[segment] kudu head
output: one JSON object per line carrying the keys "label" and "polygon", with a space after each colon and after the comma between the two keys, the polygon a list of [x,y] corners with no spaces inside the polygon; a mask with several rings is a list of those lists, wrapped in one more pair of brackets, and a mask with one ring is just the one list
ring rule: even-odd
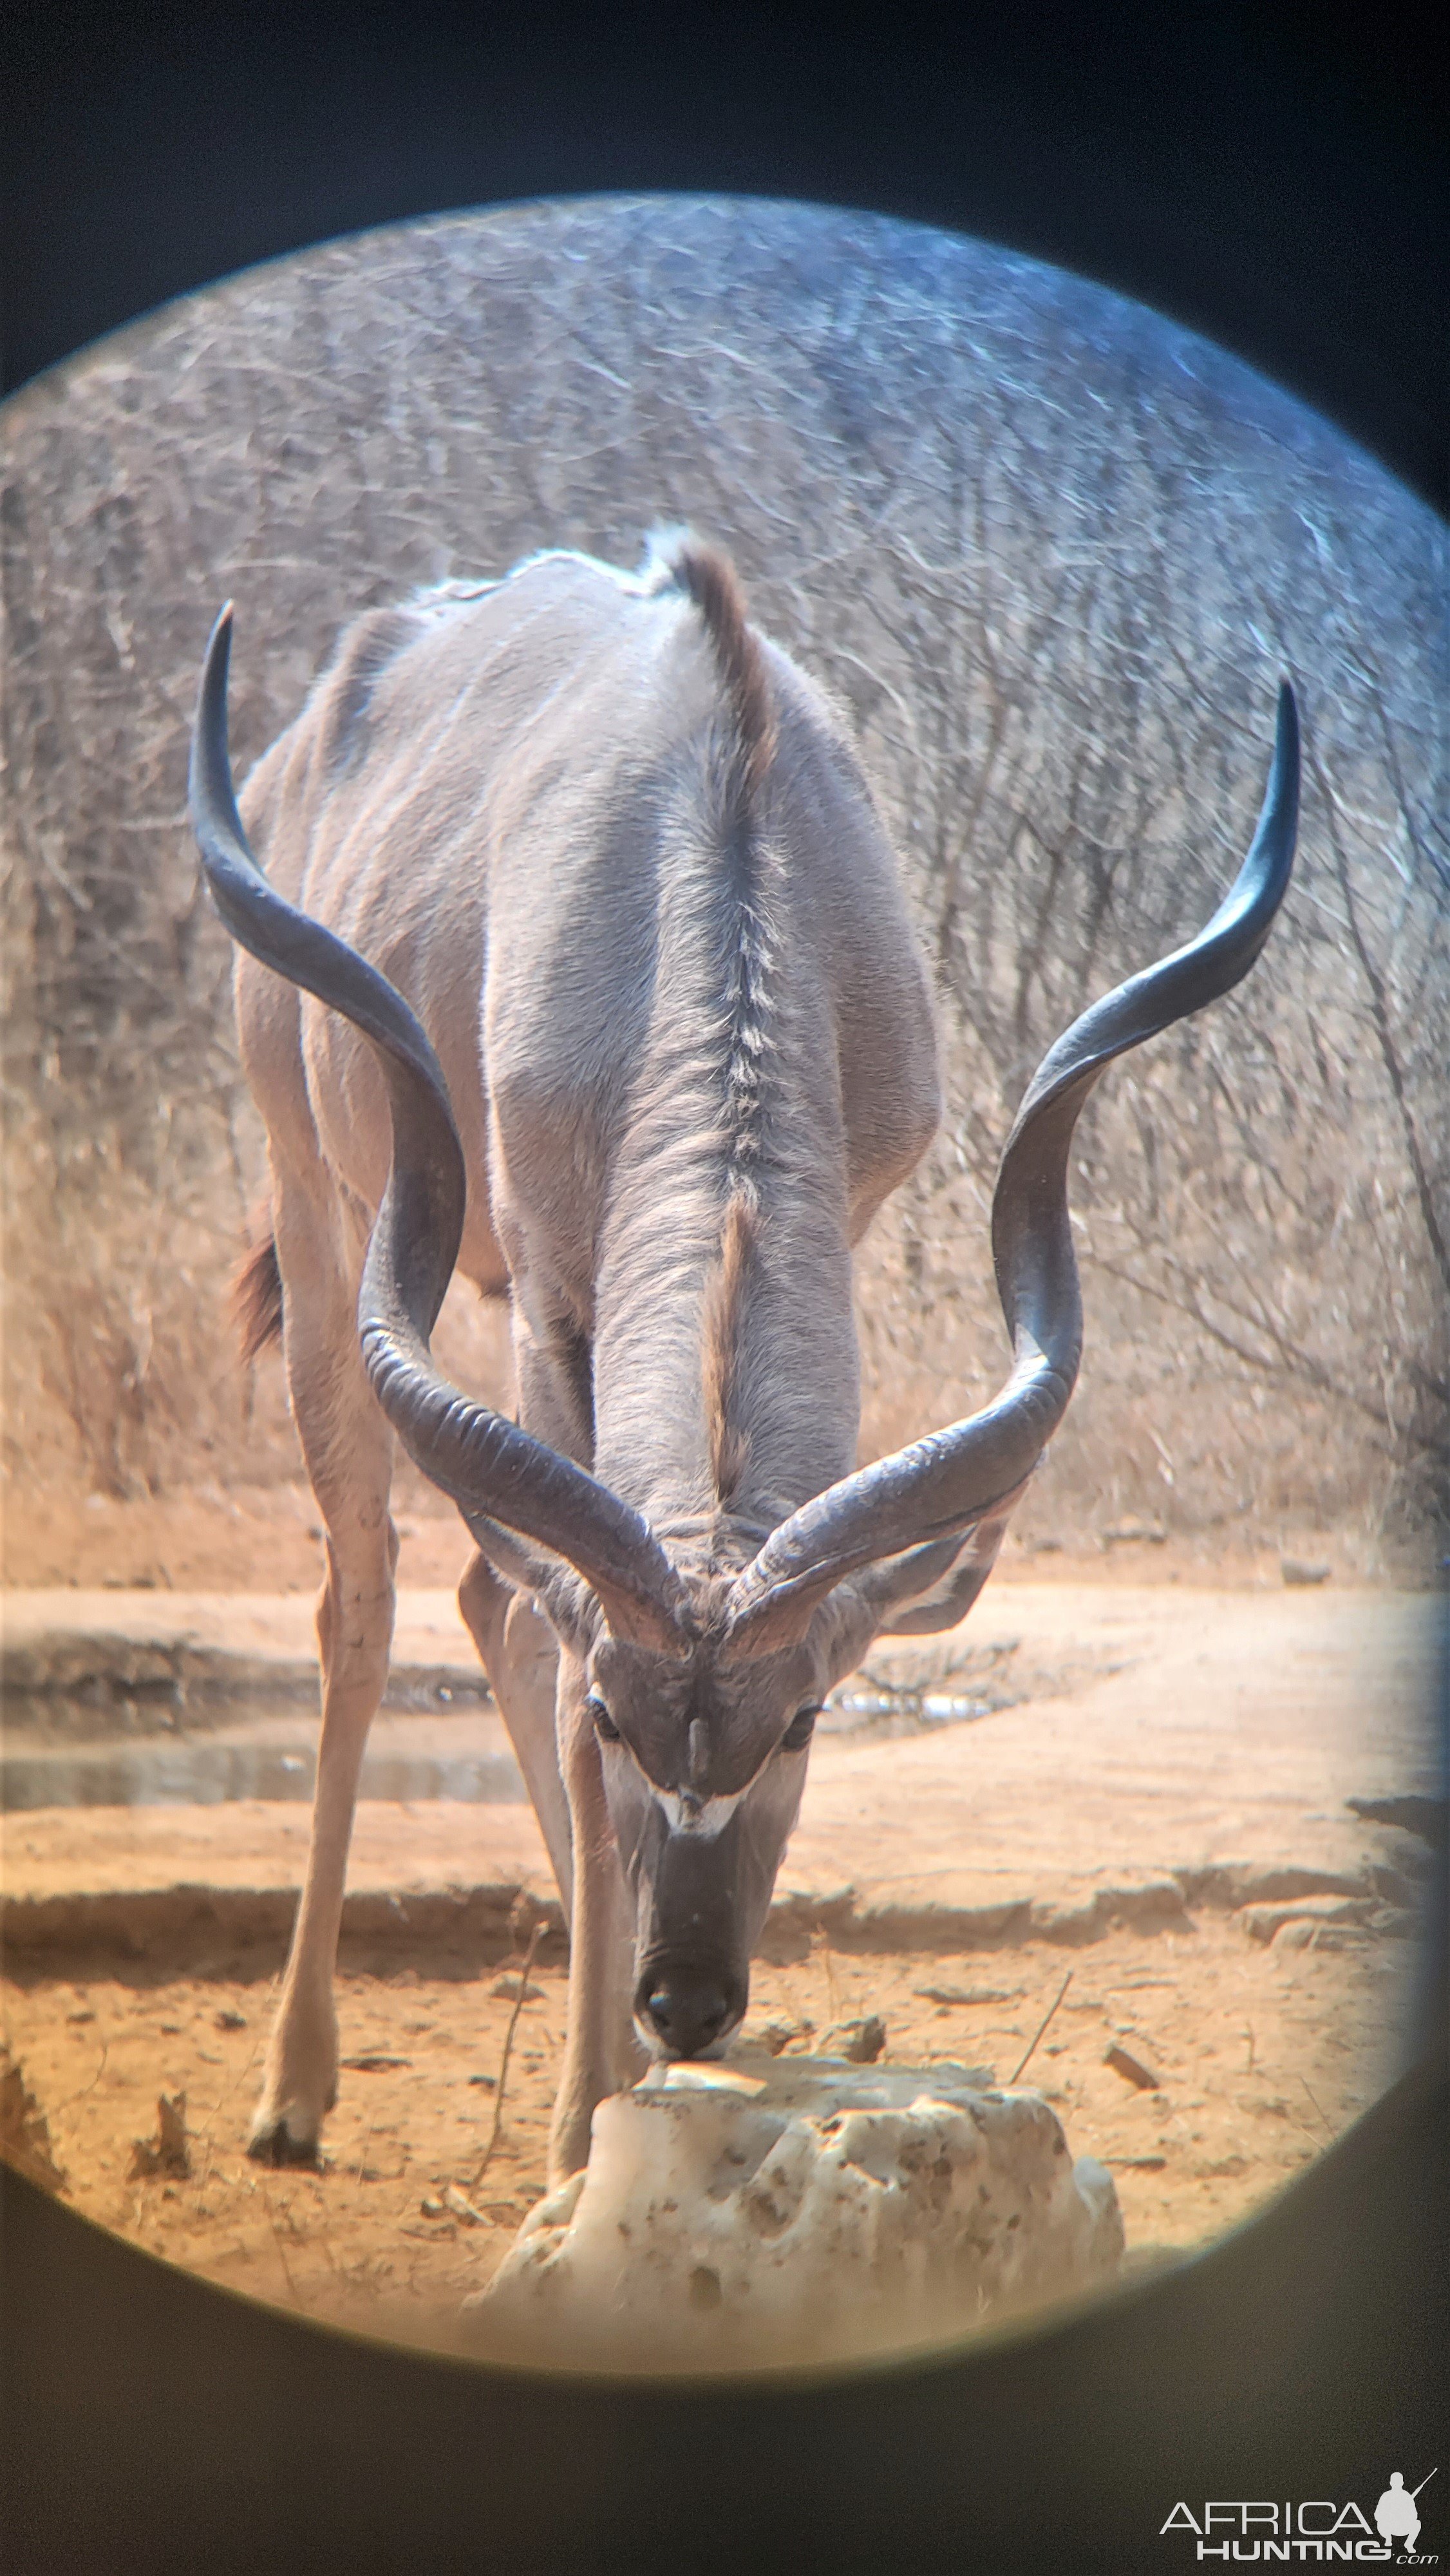
{"label": "kudu head", "polygon": [[657,2054],[688,2058],[721,2046],[745,2013],[749,1965],[803,1792],[811,1730],[824,1697],[881,1628],[930,1631],[961,1618],[989,1575],[1009,1513],[1065,1412],[1080,1361],[1081,1305],[1065,1189],[1071,1137],[1085,1099],[1109,1061],[1232,989],[1256,961],[1288,883],[1295,841],[1299,770],[1297,712],[1287,682],[1280,689],[1275,755],[1256,835],[1232,889],[1199,936],[1088,1008],[1050,1050],[1030,1084],[1004,1149],[991,1216],[996,1278],[1015,1358],[1005,1386],[989,1407],[845,1478],[783,1520],[746,1564],[711,1569],[670,1555],[642,1515],[576,1464],[444,1381],[428,1348],[462,1235],[466,1173],[442,1071],[428,1037],[396,990],[343,941],[274,892],[248,851],[232,790],[225,723],[231,611],[223,611],[208,647],[193,745],[190,808],[207,878],[227,928],[257,958],[348,1017],[373,1044],[387,1082],[393,1123],[393,1164],[368,1251],[357,1315],[364,1360],[377,1397],[413,1460],[456,1503],[482,1551],[503,1577],[538,1600],[561,1641],[560,1727],[574,1758],[598,1760],[615,1837],[636,1910],[636,2025]]}

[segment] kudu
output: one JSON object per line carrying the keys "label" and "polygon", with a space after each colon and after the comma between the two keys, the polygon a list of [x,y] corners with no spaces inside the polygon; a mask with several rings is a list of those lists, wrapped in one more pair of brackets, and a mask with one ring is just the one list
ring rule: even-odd
{"label": "kudu", "polygon": [[[253,1343],[282,1323],[292,1406],[327,1537],[319,1621],[323,1712],[311,1853],[251,2148],[266,2159],[309,2159],[336,2088],[335,1954],[361,1750],[387,1676],[397,1543],[387,1509],[394,1438],[458,1506],[477,1546],[459,1597],[514,1743],[571,1923],[568,2035],[550,2152],[556,2178],[585,2161],[594,2104],[657,2057],[718,2052],[746,2011],[749,1966],[801,1800],[815,1715],[879,1630],[935,1630],[961,1618],[989,1575],[1009,1512],[1064,1413],[1079,1364],[1082,1313],[1065,1195],[1069,1145],[1080,1109],[1107,1062],[1232,988],[1257,958],[1289,878],[1298,808],[1297,716],[1287,684],[1258,835],[1231,891],[1201,935],[1085,1012],[1043,1060],[1010,1132],[994,1197],[992,1248],[1015,1359],[1001,1395],[978,1414],[860,1469],[850,1256],[880,1202],[920,1159],[940,1114],[933,1007],[890,850],[844,725],[788,658],[750,628],[728,560],[678,536],[631,578],[576,554],[537,556],[497,584],[452,585],[354,625],[303,712],[233,800],[225,718],[231,611],[220,617],[205,662],[192,756],[192,813],[208,883],[236,941],[242,1057],[269,1134],[274,1239],[250,1266]],[[485,1292],[511,1296],[518,1423],[457,1392],[435,1369],[428,1342],[455,1264]]]}

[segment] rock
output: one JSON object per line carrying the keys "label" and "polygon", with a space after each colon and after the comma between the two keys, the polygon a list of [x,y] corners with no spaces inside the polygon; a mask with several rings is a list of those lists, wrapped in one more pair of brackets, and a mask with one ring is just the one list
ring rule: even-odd
{"label": "rock", "polygon": [[914,1997],[945,2007],[957,2006],[962,2007],[1008,2002],[1020,1998],[1026,1990],[1021,1984],[1008,1988],[984,1986],[962,1987],[951,1985],[928,1985],[913,1987]]}
{"label": "rock", "polygon": [[455,2186],[451,2184],[443,2190],[442,2203],[444,2209],[469,2227],[487,2227],[490,2223],[487,2214],[478,2208]]}
{"label": "rock", "polygon": [[1032,1902],[1030,1887],[1004,1898],[983,1898],[981,1878],[966,1874],[932,1873],[923,1878],[903,1878],[864,1888],[859,1894],[852,1925],[853,1937],[862,1948],[886,1950],[914,1949],[943,1954],[997,1946],[1023,1938],[1028,1933]]}
{"label": "rock", "polygon": [[1433,1849],[1445,1850],[1450,1847],[1450,1801],[1414,1792],[1400,1795],[1368,1798],[1353,1796],[1344,1801],[1350,1809],[1365,1820],[1395,1827],[1418,1837]]}
{"label": "rock", "polygon": [[1313,1911],[1307,1906],[1290,1909],[1262,1909],[1259,1927],[1249,1926],[1255,1937],[1271,1942],[1276,1949],[1361,1947],[1370,1934],[1414,1939],[1422,1929],[1418,1914],[1413,1910],[1372,1902]]}
{"label": "rock", "polygon": [[1286,1586],[1304,1588],[1320,1585],[1329,1579],[1331,1568],[1327,1563],[1311,1562],[1286,1557],[1281,1559],[1280,1569],[1282,1580]]}
{"label": "rock", "polygon": [[1194,1869],[1177,1869],[1173,1874],[1190,1905],[1207,1904],[1235,1910],[1263,1902],[1321,1895],[1355,1897],[1366,1895],[1371,1883],[1367,1870],[1349,1872],[1291,1863],[1227,1862]]}
{"label": "rock", "polygon": [[1074,2165],[1059,2120],[1039,2094],[978,2089],[961,2066],[847,2068],[837,2060],[761,2056],[724,2065],[670,2065],[596,2109],[589,2166],[531,2212],[492,2284],[466,2307],[471,2340],[490,2356],[577,2368],[716,2370],[843,2359],[931,2344],[1043,2298],[1082,2290],[1117,2270],[1124,2240],[1114,2187],[1106,2168],[1086,2158]]}
{"label": "rock", "polygon": [[1261,1902],[1244,1906],[1238,1916],[1250,1938],[1263,1943],[1270,1943],[1286,1924],[1298,1920],[1320,1925],[1362,1925],[1367,1915],[1375,1909],[1373,1898],[1308,1895],[1275,1902]]}
{"label": "rock", "polygon": [[1032,1936],[1068,1946],[1093,1942],[1120,1925],[1145,1930],[1188,1925],[1184,1895],[1177,1878],[1169,1876],[1130,1883],[1100,1886],[1075,1899],[1034,1901],[1029,1912]]}
{"label": "rock", "polygon": [[750,2035],[753,2045],[774,2058],[794,2043],[813,2034],[814,2026],[809,2020],[798,2022],[777,2019],[763,2025]]}
{"label": "rock", "polygon": [[1165,1525],[1160,1522],[1132,1517],[1126,1517],[1103,1529],[1100,1535],[1104,1546],[1137,1543],[1160,1545],[1166,1544],[1168,1533]]}
{"label": "rock", "polygon": [[1356,1900],[1367,1894],[1369,1884],[1366,1873],[1283,1865],[1247,1869],[1237,1874],[1233,1902],[1236,1909],[1274,1901],[1324,1897]]}
{"label": "rock", "polygon": [[1367,1874],[1375,1893],[1386,1905],[1413,1910],[1419,1901],[1422,1891],[1422,1884],[1412,1871],[1407,1871],[1390,1864],[1370,1863]]}
{"label": "rock", "polygon": [[880,2015],[870,2015],[837,2025],[827,2032],[820,2053],[827,2057],[838,2057],[852,2063],[872,2064],[884,2054],[887,2037],[886,2025]]}
{"label": "rock", "polygon": [[1123,2079],[1139,2089],[1152,2090],[1160,2088],[1160,2079],[1148,2069],[1144,2063],[1119,2044],[1114,2043],[1105,2053],[1104,2062]]}

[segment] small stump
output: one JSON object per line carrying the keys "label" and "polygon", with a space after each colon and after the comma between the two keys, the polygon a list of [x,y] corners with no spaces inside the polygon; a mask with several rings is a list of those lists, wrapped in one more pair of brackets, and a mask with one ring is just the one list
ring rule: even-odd
{"label": "small stump", "polygon": [[173,2097],[162,2094],[157,2101],[157,2134],[153,2140],[135,2139],[129,2170],[131,2178],[147,2178],[162,2175],[177,2179],[186,2179],[192,2170],[186,2119],[186,2094],[182,2092]]}

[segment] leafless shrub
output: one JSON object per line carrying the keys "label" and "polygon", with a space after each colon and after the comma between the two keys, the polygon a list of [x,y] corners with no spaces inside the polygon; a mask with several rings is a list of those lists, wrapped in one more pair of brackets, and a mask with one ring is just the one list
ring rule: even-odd
{"label": "leafless shrub", "polygon": [[[202,903],[183,817],[187,725],[203,636],[222,596],[237,598],[234,747],[243,767],[293,714],[340,627],[362,608],[449,574],[497,570],[544,543],[631,560],[651,522],[687,518],[733,547],[758,615],[851,709],[902,855],[938,975],[950,1100],[939,1145],[879,1227],[860,1270],[869,1450],[978,1402],[1002,1365],[984,1227],[993,1167],[1020,1089],[1043,1045],[1090,994],[1188,933],[1213,903],[1253,826],[1280,667],[1300,686],[1309,748],[1300,875],[1269,961],[1239,997],[1120,1072],[1086,1121],[1078,1190],[1090,1364],[1025,1526],[1068,1531],[1147,1503],[1181,1527],[1423,1510],[1445,1457],[1450,860],[1443,835],[1445,539],[1426,511],[1319,422],[1201,343],[1081,283],[940,234],[801,208],[673,200],[583,204],[437,221],[333,245],[188,299],[39,383],[10,405],[5,499],[9,1475],[79,1477],[116,1492],[293,1461],[274,1376],[255,1399],[227,1344],[222,1287],[263,1173],[233,1048],[226,940]],[[500,1347],[474,1335],[485,1383],[502,1384]]]}

